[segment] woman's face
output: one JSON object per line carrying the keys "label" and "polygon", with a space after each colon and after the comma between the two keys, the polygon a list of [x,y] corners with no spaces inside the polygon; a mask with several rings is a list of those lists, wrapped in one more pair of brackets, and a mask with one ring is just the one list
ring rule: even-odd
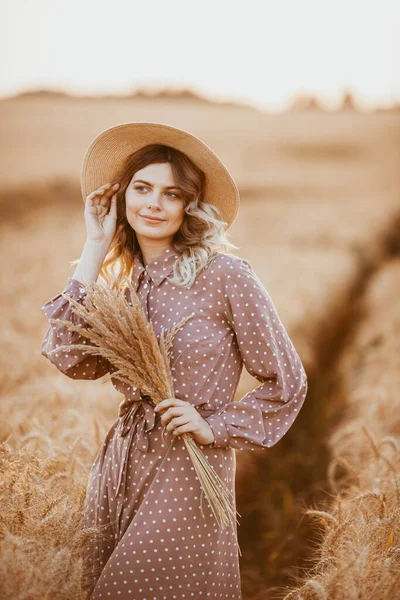
{"label": "woman's face", "polygon": [[[161,240],[165,238],[165,243],[169,244],[175,234],[179,229],[184,219],[184,211],[185,201],[181,190],[177,187],[173,178],[171,166],[168,162],[151,164],[136,172],[132,178],[125,192],[126,206],[126,216],[129,223],[136,233],[139,243],[145,238]],[[158,221],[147,220],[146,216],[157,218]]]}

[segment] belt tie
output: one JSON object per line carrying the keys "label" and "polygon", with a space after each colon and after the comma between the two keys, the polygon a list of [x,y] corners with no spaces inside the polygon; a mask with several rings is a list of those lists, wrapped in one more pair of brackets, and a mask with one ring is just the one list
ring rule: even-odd
{"label": "belt tie", "polygon": [[140,401],[132,401],[123,414],[119,426],[119,436],[124,438],[133,427],[134,431],[133,435],[136,448],[144,453],[148,452],[149,442],[148,432],[154,428],[156,421],[157,414],[154,410],[154,404],[144,396]]}
{"label": "belt tie", "polygon": [[[117,497],[123,482],[125,489],[126,482],[128,457],[132,446],[143,453],[147,453],[149,448],[149,438],[148,434],[155,426],[157,416],[162,416],[154,411],[154,405],[149,397],[146,396],[138,401],[134,401],[126,407],[126,411],[122,414],[118,429],[119,437],[124,438],[132,429],[132,434],[128,442],[122,446],[121,462],[115,496]],[[122,496],[126,493],[123,491]]]}

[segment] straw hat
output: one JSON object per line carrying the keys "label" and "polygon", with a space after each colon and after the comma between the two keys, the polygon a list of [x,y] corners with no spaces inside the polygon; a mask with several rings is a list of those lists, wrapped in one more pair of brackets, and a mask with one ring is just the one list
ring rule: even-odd
{"label": "straw hat", "polygon": [[219,208],[223,218],[227,223],[226,230],[230,227],[236,217],[239,208],[240,198],[238,189],[228,170],[212,150],[198,138],[186,131],[172,126],[154,122],[131,122],[114,126],[103,131],[92,141],[86,152],[83,163],[81,174],[81,189],[84,202],[89,193],[97,189],[105,183],[116,181],[123,162],[129,155],[146,145],[155,143],[168,145],[186,154],[206,175],[205,194],[205,200]]}

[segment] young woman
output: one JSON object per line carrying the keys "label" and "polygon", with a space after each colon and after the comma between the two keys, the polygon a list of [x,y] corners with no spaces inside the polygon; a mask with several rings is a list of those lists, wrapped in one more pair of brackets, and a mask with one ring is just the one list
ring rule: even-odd
{"label": "young woman", "polygon": [[[140,391],[112,378],[114,367],[105,358],[73,350],[68,354],[57,352],[58,345],[84,343],[87,339],[57,323],[50,326],[42,342],[42,353],[61,371],[73,379],[97,379],[109,373],[114,386],[124,395],[119,411],[91,468],[84,509],[83,527],[102,526],[105,533],[87,548],[87,577],[84,583],[91,600],[110,597],[136,600],[165,599],[241,599],[237,530],[234,526],[221,531],[205,498],[200,506],[201,486],[180,434],[190,432],[230,490],[235,495],[235,450],[252,450],[274,446],[289,429],[302,407],[307,391],[306,372],[269,295],[247,260],[234,255],[225,233],[237,215],[239,192],[224,164],[200,139],[178,128],[156,123],[127,123],[103,131],[89,146],[83,165],[81,183],[85,206],[87,239],[77,267],[63,291],[81,303],[86,299],[82,283],[93,284],[99,275],[121,287],[132,279],[144,311],[158,336],[190,313],[195,313],[175,336],[171,357],[175,396],[154,407]],[[87,325],[74,314],[68,301],[59,294],[42,306],[45,315]],[[261,384],[238,401],[233,401],[243,365]]]}

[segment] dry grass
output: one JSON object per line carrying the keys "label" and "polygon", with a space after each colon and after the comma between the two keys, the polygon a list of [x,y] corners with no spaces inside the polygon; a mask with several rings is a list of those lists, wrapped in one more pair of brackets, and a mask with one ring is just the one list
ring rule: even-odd
{"label": "dry grass", "polygon": [[[138,298],[130,281],[126,290],[113,290],[106,285],[95,282],[92,286],[81,285],[87,291],[84,305],[71,298],[68,294],[62,293],[63,297],[73,306],[73,310],[89,325],[87,329],[69,322],[58,319],[49,319],[49,323],[63,323],[70,331],[79,333],[89,340],[90,344],[58,346],[57,350],[69,353],[75,349],[83,350],[87,354],[104,356],[115,368],[113,378],[140,388],[157,403],[172,394],[173,380],[168,366],[169,352],[173,339],[179,329],[193,314],[187,316],[173,328],[162,335],[158,341],[151,323],[147,321]],[[129,302],[126,297],[126,291],[129,291]]]}
{"label": "dry grass", "polygon": [[[70,498],[63,517],[73,523],[79,521],[80,493],[85,488],[91,463],[118,411],[121,395],[108,383],[101,381],[74,381],[57,372],[39,353],[46,325],[39,307],[62,289],[71,273],[69,261],[79,256],[85,239],[82,201],[77,180],[84,149],[98,131],[116,123],[137,119],[166,121],[199,134],[224,159],[242,190],[242,207],[230,233],[242,256],[249,258],[270,292],[311,379],[320,372],[322,355],[334,355],[331,336],[345,314],[364,265],[380,265],[388,234],[398,211],[400,118],[392,116],[332,115],[317,114],[266,116],[247,110],[212,108],[200,110],[198,106],[123,101],[75,102],[28,99],[0,104],[0,121],[3,132],[0,165],[2,221],[0,225],[0,249],[3,258],[0,273],[0,296],[4,313],[0,347],[0,440],[6,439],[15,456],[14,468],[23,475],[25,464],[37,464],[41,475],[26,479],[26,492],[39,499],[36,488],[46,477],[46,461],[55,460],[65,488],[54,487],[55,478],[47,489],[46,500],[56,499],[59,492]],[[345,410],[341,397],[329,401],[320,381],[286,439],[263,455],[237,452],[237,504],[241,516],[242,586],[247,597],[262,598],[266,586],[286,584],[289,569],[308,553],[311,531],[301,513],[303,498],[325,478],[327,436],[334,407]],[[43,560],[41,535],[23,530],[18,541],[18,562],[27,564],[35,552],[34,569],[19,570],[18,589],[4,590],[4,598],[26,598],[35,572],[37,596],[80,598],[78,589],[64,594],[68,581],[56,589],[44,581],[49,560]],[[70,570],[79,574],[78,554],[70,545],[61,523],[46,545],[56,549],[64,539],[66,551],[71,552]],[[236,396],[240,397],[257,383],[244,371]],[[29,113],[29,126],[23,139],[18,124]],[[2,545],[2,562],[10,563],[9,546]],[[365,434],[359,429],[366,457],[371,455]],[[385,366],[375,375],[379,383],[387,370]],[[337,465],[335,479],[345,475],[343,468]],[[392,461],[389,445],[382,449]],[[34,514],[41,514],[42,506],[39,502]],[[6,520],[8,503],[1,510]],[[393,395],[388,405],[394,413]],[[374,430],[378,445],[382,435]],[[374,389],[382,393],[382,386],[376,383]],[[67,469],[73,456],[73,469]],[[17,458],[24,451],[24,462]]]}
{"label": "dry grass", "polygon": [[309,600],[320,599],[341,600],[393,600],[399,597],[400,583],[400,416],[398,397],[400,386],[400,312],[398,306],[398,291],[400,283],[400,259],[387,263],[371,282],[362,307],[363,319],[341,362],[342,391],[341,420],[329,440],[332,456],[329,468],[329,477],[332,500],[324,509],[310,509],[306,512],[316,519],[321,541],[317,551],[317,562],[302,585],[285,596],[285,600]]}
{"label": "dry grass", "polygon": [[39,600],[44,598],[73,599],[84,599],[81,582],[83,575],[82,554],[94,529],[81,530],[80,520],[85,492],[85,485],[75,482],[74,473],[76,461],[73,447],[64,457],[60,452],[43,459],[23,445],[29,440],[25,438],[17,446],[4,442],[0,446],[0,500],[2,508],[0,522],[0,598]]}

